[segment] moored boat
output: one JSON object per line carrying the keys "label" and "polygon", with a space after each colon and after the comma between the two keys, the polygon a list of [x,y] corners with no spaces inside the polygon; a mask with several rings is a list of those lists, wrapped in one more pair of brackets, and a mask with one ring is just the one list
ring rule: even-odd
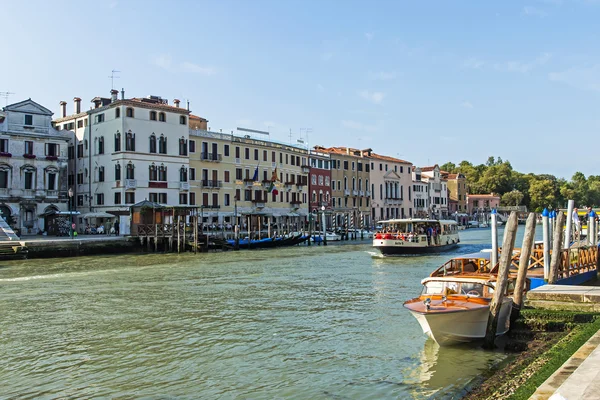
{"label": "moored boat", "polygon": [[[489,310],[496,283],[496,275],[490,271],[490,253],[475,253],[454,258],[443,265],[422,281],[423,290],[420,296],[407,301],[404,305],[418,321],[424,333],[441,345],[449,345],[483,339],[485,335],[489,316]],[[512,285],[512,280],[510,280],[500,308],[497,331],[497,336],[506,333],[510,325],[510,316],[512,308],[512,298],[507,296]]]}
{"label": "moored boat", "polygon": [[460,241],[458,231],[458,225],[455,220],[410,219],[393,219],[380,222],[382,228],[373,236],[373,247],[377,249],[384,255],[420,254],[423,253],[436,253],[449,250],[457,246]]}

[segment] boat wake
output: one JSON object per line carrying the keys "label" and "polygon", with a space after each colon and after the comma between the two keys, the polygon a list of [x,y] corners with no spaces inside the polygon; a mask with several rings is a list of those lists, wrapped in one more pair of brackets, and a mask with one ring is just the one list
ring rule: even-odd
{"label": "boat wake", "polygon": [[373,258],[385,258],[383,254],[379,252],[373,251],[366,251],[366,253],[370,255]]}

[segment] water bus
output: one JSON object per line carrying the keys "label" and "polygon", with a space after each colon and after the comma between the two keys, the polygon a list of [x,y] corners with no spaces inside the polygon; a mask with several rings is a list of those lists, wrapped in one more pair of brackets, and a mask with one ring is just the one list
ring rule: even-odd
{"label": "water bus", "polygon": [[449,250],[457,246],[460,241],[458,231],[459,231],[457,222],[453,220],[416,219],[410,218],[408,219],[392,219],[384,221],[380,221],[381,229],[373,236],[373,247],[377,249],[384,255],[420,254],[423,253],[436,253]]}

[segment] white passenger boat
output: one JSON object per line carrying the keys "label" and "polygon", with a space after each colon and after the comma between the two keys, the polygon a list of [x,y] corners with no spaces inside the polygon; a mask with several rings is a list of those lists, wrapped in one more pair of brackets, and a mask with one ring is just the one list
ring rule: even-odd
{"label": "white passenger boat", "polygon": [[[496,283],[496,275],[490,272],[489,253],[477,253],[454,258],[448,262],[422,281],[423,290],[420,296],[404,303],[404,305],[418,321],[424,333],[441,345],[449,345],[483,339],[485,335],[489,316],[489,309]],[[497,336],[506,333],[509,329],[512,300],[508,295],[513,284],[509,283],[500,308],[497,332]]]}
{"label": "white passenger boat", "polygon": [[451,220],[411,219],[393,219],[379,222],[383,228],[374,235],[373,242],[373,247],[377,249],[384,255],[418,254],[425,253],[435,253],[449,250],[457,246],[460,241],[458,231],[458,225],[456,221]]}

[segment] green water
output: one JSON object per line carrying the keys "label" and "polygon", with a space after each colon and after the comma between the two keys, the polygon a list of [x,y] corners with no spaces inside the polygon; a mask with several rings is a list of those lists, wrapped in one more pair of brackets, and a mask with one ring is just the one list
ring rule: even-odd
{"label": "green water", "polygon": [[[130,255],[5,262],[0,269],[0,398],[187,398],[312,399],[456,398],[470,380],[506,356],[499,352],[485,352],[477,348],[444,349],[424,337],[416,320],[401,306],[404,301],[420,293],[420,280],[451,256],[378,258],[367,242],[359,244],[301,247],[273,250],[186,255]],[[454,253],[472,252],[489,246],[489,229],[462,232],[463,246]]]}

